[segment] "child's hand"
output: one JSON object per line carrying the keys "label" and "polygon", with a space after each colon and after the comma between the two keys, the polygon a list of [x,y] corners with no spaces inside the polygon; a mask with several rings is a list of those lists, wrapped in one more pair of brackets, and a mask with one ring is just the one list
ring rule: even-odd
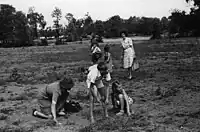
{"label": "child's hand", "polygon": [[106,106],[107,105],[109,104],[109,100],[107,98],[105,101]]}
{"label": "child's hand", "polygon": [[60,126],[58,125],[62,125],[62,123],[58,122],[55,118],[54,121],[56,124],[56,125]]}
{"label": "child's hand", "polygon": [[123,55],[121,55],[120,59],[123,60]]}
{"label": "child's hand", "polygon": [[131,113],[129,112],[127,112],[128,116],[131,116]]}

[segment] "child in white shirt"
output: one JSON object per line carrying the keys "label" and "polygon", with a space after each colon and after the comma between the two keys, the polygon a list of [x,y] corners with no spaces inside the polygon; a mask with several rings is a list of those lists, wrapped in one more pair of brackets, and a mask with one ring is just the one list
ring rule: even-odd
{"label": "child in white shirt", "polygon": [[[108,70],[104,62],[99,62],[101,63],[95,63],[90,67],[89,68],[89,74],[88,72],[86,83],[87,83],[87,87],[90,91],[90,118],[92,123],[94,123],[93,110],[94,105],[93,102],[94,98],[95,98],[102,103],[102,108],[103,106],[105,116],[108,117],[107,108],[106,103],[107,105],[108,100],[107,91],[107,87],[105,87],[102,81],[106,76],[108,74],[107,70]],[[96,62],[98,62],[98,57],[96,56],[93,57],[96,58]],[[97,93],[99,93],[101,98],[100,100]],[[106,81],[111,81],[107,79],[106,79]]]}

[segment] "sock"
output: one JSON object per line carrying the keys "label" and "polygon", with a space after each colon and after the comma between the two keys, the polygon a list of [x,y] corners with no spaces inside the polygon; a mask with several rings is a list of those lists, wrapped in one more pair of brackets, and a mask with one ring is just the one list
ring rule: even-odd
{"label": "sock", "polygon": [[37,113],[37,111],[34,111],[33,115],[36,115]]}

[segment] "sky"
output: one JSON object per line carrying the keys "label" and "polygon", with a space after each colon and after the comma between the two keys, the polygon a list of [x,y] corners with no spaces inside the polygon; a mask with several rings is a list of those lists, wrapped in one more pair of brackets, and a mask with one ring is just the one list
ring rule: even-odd
{"label": "sky", "polygon": [[108,20],[111,16],[118,15],[122,18],[126,19],[132,16],[142,17],[143,16],[150,17],[154,17],[163,18],[161,17],[166,16],[168,17],[171,13],[172,9],[177,9],[184,10],[187,12],[189,12],[190,5],[185,2],[185,0],[0,0],[0,4],[9,4],[15,7],[17,11],[22,11],[26,14],[28,12],[28,8],[34,6],[36,11],[43,14],[47,23],[49,26],[53,24],[53,20],[51,16],[51,13],[55,7],[59,7],[62,11],[63,16],[61,20],[62,25],[63,24],[67,24],[67,21],[64,16],[68,13],[72,13],[73,14],[75,18],[83,18],[86,13],[89,12],[89,14],[92,18],[94,20],[104,20],[102,21]]}

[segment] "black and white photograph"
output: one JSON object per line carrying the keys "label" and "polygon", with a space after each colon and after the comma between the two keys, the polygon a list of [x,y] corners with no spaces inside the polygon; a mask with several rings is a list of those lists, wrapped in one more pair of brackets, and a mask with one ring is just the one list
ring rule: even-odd
{"label": "black and white photograph", "polygon": [[0,0],[0,132],[200,132],[200,0]]}

